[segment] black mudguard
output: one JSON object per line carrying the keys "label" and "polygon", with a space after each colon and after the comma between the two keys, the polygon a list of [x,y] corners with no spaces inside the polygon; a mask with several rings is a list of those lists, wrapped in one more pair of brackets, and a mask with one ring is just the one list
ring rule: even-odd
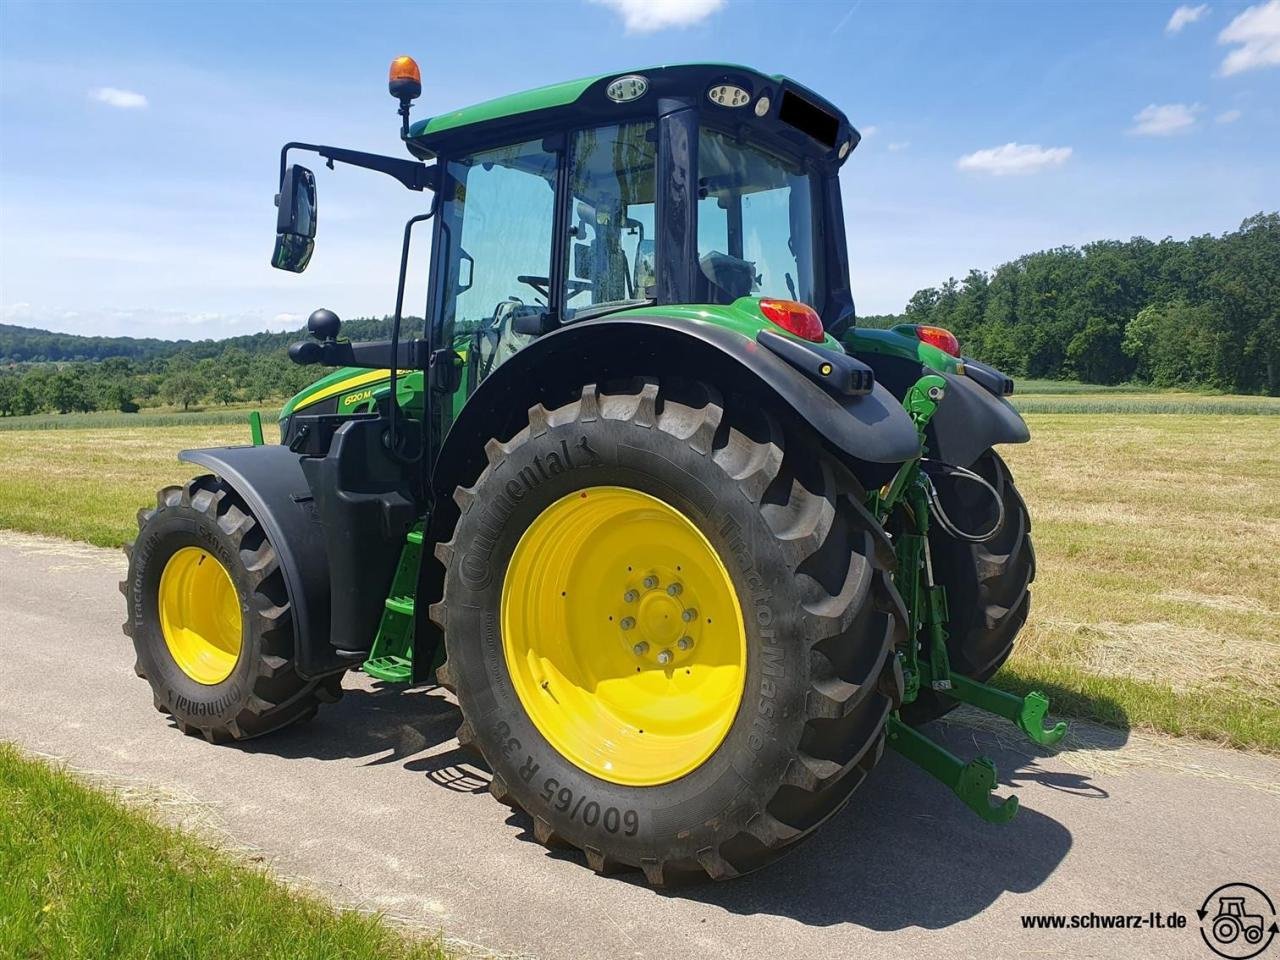
{"label": "black mudguard", "polygon": [[[452,498],[456,485],[472,483],[485,464],[484,445],[490,437],[507,440],[527,423],[527,410],[540,402],[550,409],[572,401],[583,382],[598,382],[640,375],[677,376],[713,383],[725,391],[736,391],[759,403],[781,403],[814,429],[834,452],[842,456],[869,490],[891,479],[900,464],[918,455],[919,437],[911,420],[891,393],[878,383],[864,396],[837,396],[823,389],[793,366],[753,340],[719,325],[680,317],[621,315],[570,324],[531,343],[492,372],[467,401],[444,441],[431,478],[436,495],[427,542],[448,541],[459,514]],[[444,569],[432,554],[424,553],[418,592],[416,634],[420,650],[441,640],[440,631],[427,615],[428,606],[442,596]],[[428,657],[415,658],[415,680],[430,680]]]}
{"label": "black mudguard", "polygon": [[947,382],[946,394],[928,426],[926,436],[930,457],[954,465],[968,467],[995,444],[1028,442],[1031,434],[1025,422],[1007,400],[996,396],[971,378],[947,373],[940,373]]}
{"label": "black mudguard", "polygon": [[1030,438],[1029,430],[1019,414],[1003,397],[997,396],[970,377],[939,372],[915,361],[884,354],[856,353],[857,357],[873,369],[878,381],[900,400],[923,375],[935,374],[947,381],[946,395],[926,430],[927,456],[956,466],[969,467],[988,449],[997,444],[1027,442]]}
{"label": "black mudguard", "polygon": [[473,480],[483,462],[483,443],[490,435],[508,439],[524,420],[528,408],[540,402],[550,406],[571,401],[571,393],[588,378],[595,382],[646,374],[687,377],[713,383],[725,390],[735,390],[762,402],[779,401],[815,430],[834,451],[848,460],[868,487],[878,485],[894,473],[897,466],[918,454],[918,438],[911,420],[891,393],[878,384],[864,396],[837,396],[822,388],[778,356],[739,333],[716,324],[677,317],[619,315],[567,325],[534,341],[491,373],[464,406],[446,438],[437,461],[434,486],[447,499],[457,483]]}
{"label": "black mudguard", "polygon": [[291,603],[297,670],[305,678],[319,677],[353,665],[351,659],[339,656],[330,642],[330,587],[328,559],[323,528],[301,464],[301,457],[282,445],[264,445],[186,450],[179,453],[179,459],[202,466],[231,484],[247,503],[275,549]]}

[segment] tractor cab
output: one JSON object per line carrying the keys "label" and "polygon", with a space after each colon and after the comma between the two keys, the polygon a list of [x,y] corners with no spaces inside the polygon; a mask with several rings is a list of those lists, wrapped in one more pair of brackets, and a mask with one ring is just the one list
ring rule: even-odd
{"label": "tractor cab", "polygon": [[[408,125],[402,133],[406,147],[426,165],[409,177],[400,160],[392,173],[430,189],[434,215],[427,337],[436,349],[452,350],[458,382],[450,403],[439,405],[437,431],[443,431],[481,381],[537,337],[574,323],[630,310],[676,304],[735,307],[753,321],[779,322],[786,333],[821,342],[824,327],[835,328],[853,319],[837,173],[860,137],[841,113],[827,101],[790,79],[727,65],[685,65],[588,78],[498,99]],[[335,376],[321,398],[341,402],[345,376]],[[278,255],[276,265],[299,270],[307,265]],[[350,159],[349,152],[320,149],[330,159]],[[298,170],[296,181],[315,187],[309,171]],[[277,251],[298,245],[282,231]],[[366,391],[362,404],[371,409],[375,391]],[[348,371],[353,380],[367,370]]]}

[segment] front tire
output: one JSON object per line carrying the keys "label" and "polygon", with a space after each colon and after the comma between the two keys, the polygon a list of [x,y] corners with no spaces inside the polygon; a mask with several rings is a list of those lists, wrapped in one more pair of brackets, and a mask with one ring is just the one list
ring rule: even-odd
{"label": "front tire", "polygon": [[460,515],[451,540],[436,549],[447,570],[443,599],[431,612],[445,633],[448,658],[439,678],[456,692],[464,717],[458,740],[478,750],[493,770],[492,793],[531,815],[536,840],[579,848],[595,871],[640,867],[651,884],[738,876],[773,860],[841,808],[883,751],[885,721],[900,700],[902,679],[896,648],[904,633],[901,602],[891,583],[892,549],[863,504],[863,491],[851,475],[797,427],[787,431],[773,415],[739,401],[728,407],[713,388],[695,383],[636,381],[604,389],[586,385],[578,400],[554,410],[532,407],[528,425],[509,441],[489,440],[486,466],[472,486],[456,490]]}
{"label": "front tire", "polygon": [[119,585],[127,600],[128,617],[122,629],[132,639],[136,655],[135,672],[151,685],[156,709],[171,715],[182,732],[202,735],[212,743],[252,738],[313,716],[319,703],[335,702],[341,695],[341,674],[308,681],[295,671],[291,607],[275,551],[247,504],[227,482],[208,474],[158,491],[156,508],[138,511],[139,537],[125,549],[129,559],[128,577]]}

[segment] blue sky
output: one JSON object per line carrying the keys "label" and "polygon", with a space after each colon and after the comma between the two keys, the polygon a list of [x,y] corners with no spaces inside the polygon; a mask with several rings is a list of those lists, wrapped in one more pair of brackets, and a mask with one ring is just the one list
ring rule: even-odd
{"label": "blue sky", "polygon": [[[293,138],[400,155],[395,104],[385,91],[386,64],[396,54],[411,53],[423,66],[424,89],[415,118],[557,80],[664,62],[729,60],[796,77],[842,107],[866,137],[842,172],[855,294],[862,313],[898,311],[916,289],[1038,249],[1105,238],[1184,236],[1228,231],[1253,212],[1280,209],[1280,0],[1263,3],[900,3],[739,0],[559,0],[555,2],[210,4],[28,3],[0,3],[0,320],[70,332],[200,338],[295,326],[317,305],[351,316],[391,312],[402,223],[422,202],[389,179],[352,169],[319,169],[320,229],[312,267],[301,277],[271,270],[276,167],[280,143]],[[417,256],[411,302],[421,302],[426,258]]]}

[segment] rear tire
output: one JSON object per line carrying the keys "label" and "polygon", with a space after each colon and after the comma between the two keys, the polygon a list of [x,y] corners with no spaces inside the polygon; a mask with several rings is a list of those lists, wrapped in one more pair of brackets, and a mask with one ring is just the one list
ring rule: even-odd
{"label": "rear tire", "polygon": [[[952,671],[985,683],[1011,655],[1018,634],[1027,618],[1036,566],[1029,514],[1006,463],[991,449],[970,468],[985,478],[1000,493],[1005,512],[1004,526],[992,541],[974,544],[951,537],[935,522],[931,524],[929,541],[936,581],[945,588],[950,616],[947,646]],[[988,529],[995,518],[992,498],[974,482],[938,476],[934,481],[947,514],[961,530],[975,532]],[[916,726],[947,714],[959,704],[953,699],[923,688],[915,701],[902,707],[903,720]]]}
{"label": "rear tire", "polygon": [[[334,702],[342,696],[341,674],[308,681],[297,674],[293,660],[294,642],[290,603],[275,551],[245,501],[222,479],[205,474],[182,486],[169,486],[158,491],[156,508],[138,511],[139,537],[124,549],[129,558],[128,576],[119,585],[127,600],[128,616],[122,630],[132,639],[136,654],[135,673],[151,685],[156,709],[170,715],[184,733],[202,735],[211,742],[249,739],[311,717],[321,703]],[[239,649],[224,678],[201,683],[198,672],[180,664],[162,626],[160,592],[165,569],[177,554],[195,549],[201,562],[219,563],[230,579],[240,611]]]}
{"label": "rear tire", "polygon": [[[488,464],[473,484],[454,493],[461,512],[451,540],[436,549],[447,570],[443,599],[430,613],[445,633],[448,656],[439,678],[456,693],[464,716],[458,740],[479,751],[494,773],[490,791],[500,800],[528,812],[537,841],[581,849],[592,869],[641,868],[651,885],[739,876],[773,861],[840,809],[883,752],[885,720],[901,701],[902,676],[895,646],[905,637],[902,604],[891,582],[892,550],[880,527],[863,507],[864,493],[852,475],[797,427],[785,431],[775,416],[740,401],[727,406],[713,387],[697,383],[639,380],[605,388],[584,386],[579,399],[555,410],[531,407],[528,425],[505,443],[493,438],[486,446]],[[741,699],[722,739],[703,761],[668,781],[636,785],[593,773],[558,749],[521,700],[518,658],[513,673],[504,646],[504,584],[523,536],[556,505],[621,487],[661,501],[694,524],[727,572],[741,609],[745,652]],[[599,631],[565,640],[565,660],[597,656],[590,647],[621,642],[601,611]],[[565,597],[552,572],[510,588]],[[579,688],[561,686],[564,708]],[[599,684],[630,682],[627,675],[604,677]],[[627,762],[626,747],[618,744],[619,767]],[[543,686],[559,708],[555,687]],[[648,564],[638,546],[636,563]],[[605,595],[604,585],[586,595]]]}

